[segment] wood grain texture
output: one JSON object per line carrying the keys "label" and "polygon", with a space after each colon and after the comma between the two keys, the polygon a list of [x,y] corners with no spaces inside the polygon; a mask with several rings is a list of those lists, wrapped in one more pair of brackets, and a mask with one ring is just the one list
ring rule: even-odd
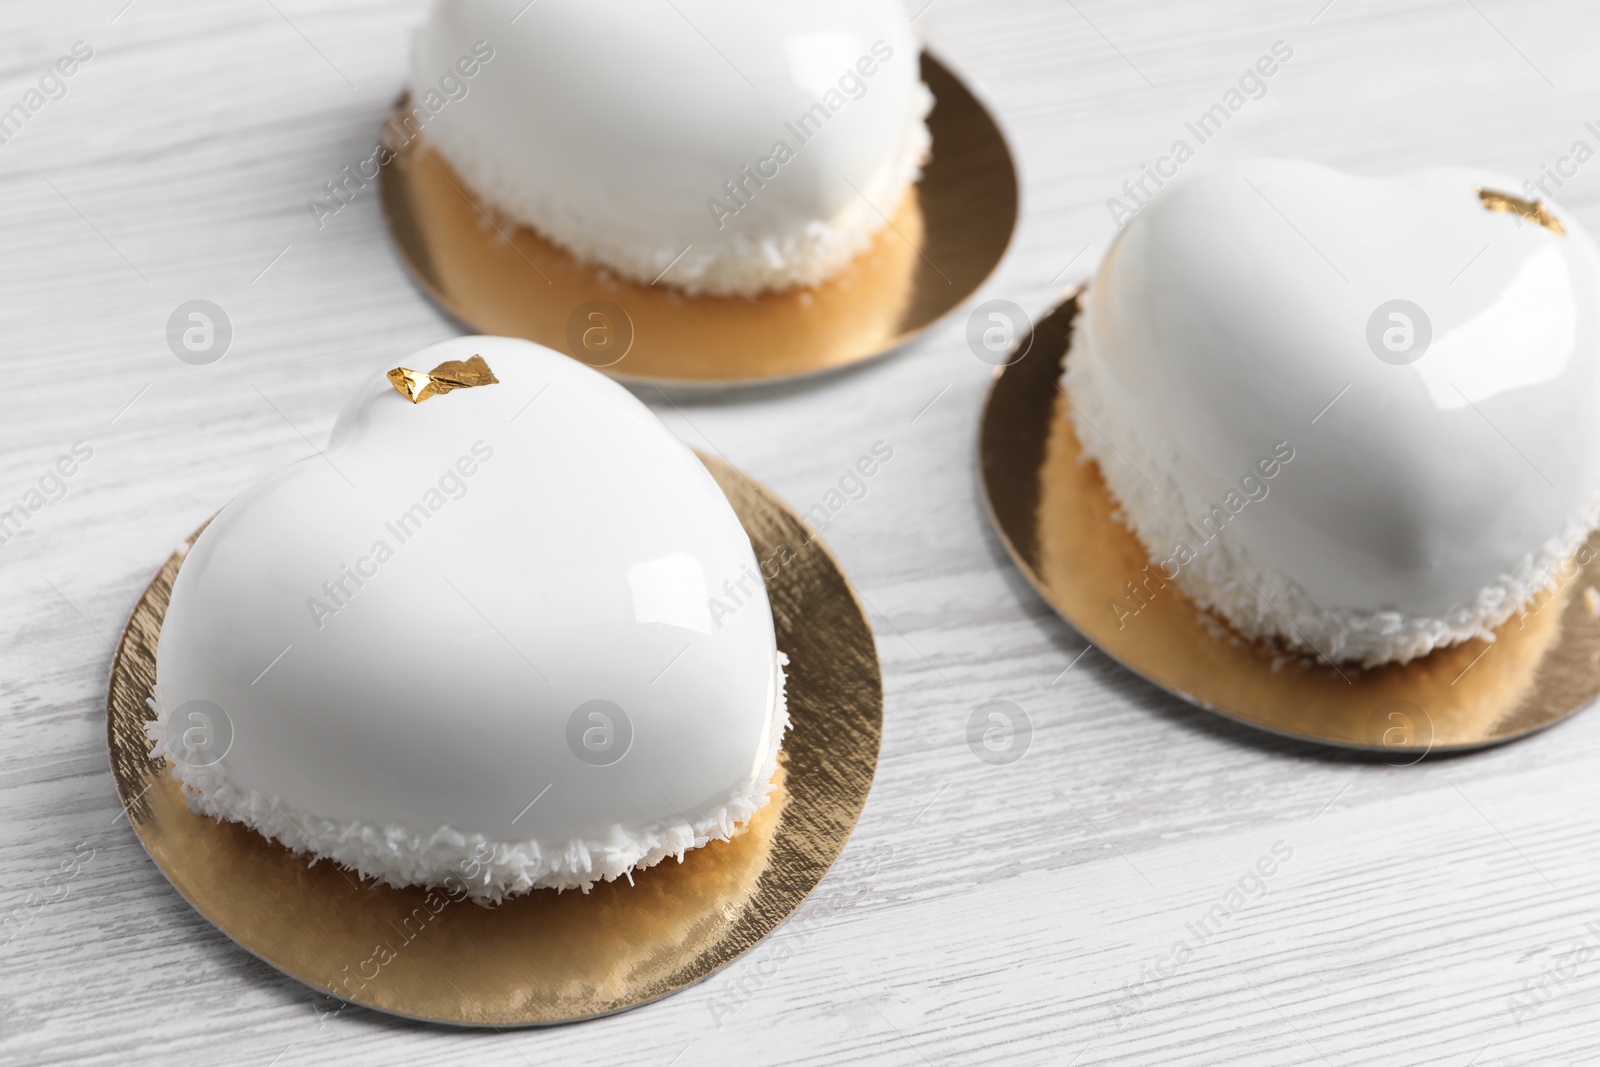
{"label": "wood grain texture", "polygon": [[[1592,711],[1506,749],[1398,768],[1263,737],[1184,706],[1105,662],[1025,588],[986,525],[975,479],[974,438],[988,367],[967,351],[960,314],[888,360],[811,383],[725,395],[640,394],[691,444],[723,456],[807,510],[879,439],[895,454],[824,530],[870,607],[886,675],[886,731],[879,777],[856,835],[816,896],[763,947],[712,981],[625,1016],[551,1031],[462,1033],[397,1021],[310,995],[210,929],[165,883],[122,820],[105,754],[103,705],[113,638],[149,577],[178,541],[243,486],[320,445],[350,389],[375,367],[454,330],[405,280],[368,189],[319,229],[305,202],[344,165],[365,158],[399,86],[419,3],[369,0],[3,0],[0,10],[0,110],[78,39],[96,55],[0,152],[0,509],[19,499],[75,441],[94,449],[67,488],[0,549],[0,916],[23,910],[0,934],[0,1059],[20,1063],[247,1063],[942,1064],[1547,1064],[1592,1062],[1600,1042],[1600,837],[1590,829],[1600,796],[1600,719]],[[1580,0],[1063,2],[933,0],[916,25],[1003,118],[1023,176],[1023,220],[1011,254],[983,293],[1039,311],[1090,270],[1114,230],[1105,204],[1278,39],[1295,55],[1190,166],[1264,153],[1307,157],[1372,175],[1452,161],[1533,177],[1600,121],[1599,14]],[[183,365],[165,349],[164,325],[178,303],[203,296],[225,307],[236,332],[228,357],[208,368]],[[964,740],[971,710],[994,699],[1014,700],[1033,720],[1031,749],[1010,767],[979,762]],[[1561,189],[1563,207],[1600,230],[1600,160]],[[1209,916],[1208,938],[1173,969],[1162,960]],[[1247,877],[1275,846],[1290,854],[1267,879]],[[1126,1000],[1147,964],[1170,972]],[[1233,888],[1249,899],[1214,919]]]}

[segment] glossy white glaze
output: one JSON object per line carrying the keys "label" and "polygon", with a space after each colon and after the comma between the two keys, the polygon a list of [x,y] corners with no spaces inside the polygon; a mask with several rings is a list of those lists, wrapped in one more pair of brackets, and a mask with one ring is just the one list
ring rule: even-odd
{"label": "glossy white glaze", "polygon": [[[784,718],[773,623],[750,542],[728,501],[700,462],[642,403],[604,376],[538,345],[503,338],[462,336],[396,361],[418,370],[481,353],[501,382],[410,404],[375,369],[337,420],[328,449],[247,490],[223,509],[194,545],[176,581],[159,648],[159,706],[166,714],[195,698],[215,702],[232,722],[233,747],[216,767],[178,769],[227,814],[305,848],[293,827],[277,827],[271,811],[291,816],[335,857],[392,881],[439,881],[478,842],[496,846],[494,895],[535,884],[580,885],[717,836],[764,801]],[[634,735],[625,756],[605,767],[583,761],[568,744],[569,716],[597,698],[621,707]],[[343,852],[332,845],[341,835],[370,839]],[[713,614],[712,596],[738,609]],[[405,840],[385,853],[384,834]]]}
{"label": "glossy white glaze", "polygon": [[671,267],[664,281],[693,291],[731,293],[818,282],[841,268],[891,216],[929,148],[924,119],[932,99],[920,81],[918,47],[901,0],[811,0],[747,5],[728,0],[680,0],[673,4],[602,0],[438,0],[416,37],[412,63],[413,122],[482,196],[581,256],[648,284]]}
{"label": "glossy white glaze", "polygon": [[[1558,210],[1566,236],[1514,215],[1485,210],[1478,187],[1517,193],[1521,184],[1505,176],[1464,169],[1433,169],[1389,179],[1357,177],[1305,162],[1263,160],[1237,164],[1163,191],[1120,234],[1097,273],[1065,376],[1085,448],[1096,459],[1154,560],[1166,560],[1185,541],[1196,558],[1177,569],[1184,588],[1247,632],[1364,663],[1409,658],[1496,626],[1545,587],[1594,524],[1600,481],[1600,253],[1576,221]],[[1415,361],[1381,343],[1383,329],[1403,348],[1405,323],[1382,314],[1378,350],[1369,343],[1369,319],[1396,298],[1417,305],[1431,325],[1431,343]],[[1216,504],[1229,511],[1225,534],[1206,543],[1197,523]],[[1261,479],[1256,464],[1282,447],[1294,453],[1272,479]],[[1240,482],[1248,474],[1261,486],[1254,501]]]}

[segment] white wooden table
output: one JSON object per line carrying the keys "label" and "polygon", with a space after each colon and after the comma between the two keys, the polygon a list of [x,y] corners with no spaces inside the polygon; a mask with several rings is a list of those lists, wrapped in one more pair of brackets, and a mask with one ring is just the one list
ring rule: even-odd
{"label": "white wooden table", "polygon": [[[141,588],[175,544],[238,489],[320,445],[358,374],[453,331],[401,272],[370,190],[319,229],[305,202],[345,164],[363,159],[402,80],[416,0],[5,0],[0,5],[0,110],[11,106],[79,39],[94,53],[0,150],[0,509],[19,501],[80,440],[94,453],[0,550],[0,909],[29,916],[0,935],[0,1061],[20,1063],[973,1064],[1576,1064],[1600,1059],[1600,715],[1590,712],[1504,749],[1401,768],[1263,737],[1188,707],[1109,664],[1029,592],[984,522],[974,468],[974,433],[989,369],[966,349],[960,314],[890,359],[803,386],[683,399],[662,415],[693,444],[713,447],[804,509],[881,439],[895,456],[824,531],[873,609],[888,694],[880,775],[854,840],[788,937],[794,953],[763,978],[772,941],[707,983],[622,1017],[545,1031],[460,1032],[400,1021],[318,997],[228,942],[173,893],[122,820],[106,758],[103,704],[112,642]],[[1091,269],[1113,231],[1106,204],[1279,39],[1294,55],[1190,166],[1257,154],[1303,156],[1373,175],[1451,161],[1534,177],[1600,123],[1600,15],[1591,2],[1220,0],[1156,3],[932,0],[917,26],[1002,116],[1024,180],[1023,220],[1009,257],[984,292],[1038,311]],[[236,331],[228,357],[208,368],[180,364],[164,343],[168,314],[195,297],[221,304]],[[979,762],[964,742],[971,709],[993,698],[1015,701],[1032,717],[1031,750],[1010,767]],[[1600,160],[1561,189],[1562,205],[1600,231]],[[1235,911],[1194,932],[1243,883]]]}

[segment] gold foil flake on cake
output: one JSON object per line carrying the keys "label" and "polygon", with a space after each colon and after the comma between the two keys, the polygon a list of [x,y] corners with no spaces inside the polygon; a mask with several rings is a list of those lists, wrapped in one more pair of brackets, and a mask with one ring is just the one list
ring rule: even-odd
{"label": "gold foil flake on cake", "polygon": [[387,377],[397,391],[414,405],[433,397],[458,389],[497,384],[498,380],[481,355],[476,354],[466,361],[446,361],[427,372],[397,367],[387,372]]}
{"label": "gold foil flake on cake", "polygon": [[1485,208],[1490,211],[1513,214],[1534,221],[1560,236],[1565,236],[1566,230],[1561,221],[1538,200],[1530,200],[1494,190],[1478,187],[1477,192]]}

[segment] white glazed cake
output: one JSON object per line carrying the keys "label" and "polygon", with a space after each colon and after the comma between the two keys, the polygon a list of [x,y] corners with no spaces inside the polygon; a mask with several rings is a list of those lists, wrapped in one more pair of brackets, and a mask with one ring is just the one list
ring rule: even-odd
{"label": "white glazed cake", "polygon": [[643,3],[619,0],[437,0],[414,41],[409,116],[399,121],[403,133],[435,146],[475,192],[495,207],[582,258],[639,282],[670,284],[692,293],[741,294],[820,283],[866,248],[916,180],[931,144],[924,120],[933,100],[920,79],[918,45],[901,0],[781,0],[755,5],[719,0]]}
{"label": "white glazed cake", "polygon": [[[627,390],[571,359],[522,340],[464,336],[428,347],[402,361],[416,371],[480,355],[498,381],[410,402],[376,369],[335,422],[328,449],[256,484],[226,506],[193,544],[176,579],[160,638],[152,735],[199,812],[243,823],[289,847],[397,886],[466,884],[472,898],[489,902],[536,887],[587,888],[730,835],[767,802],[788,717],[773,621],[750,541],[723,492],[694,454]],[[192,721],[230,734],[225,756],[194,759],[184,746]],[[725,582],[743,592],[728,612]]]}
{"label": "white glazed cake", "polygon": [[1512,178],[1465,169],[1432,169],[1389,179],[1359,178],[1305,162],[1263,160],[1236,164],[1163,191],[1119,233],[1081,304],[1063,380],[1077,437],[1149,554],[1156,583],[1172,581],[1247,637],[1268,639],[1305,654],[1367,665],[1409,660],[1494,630],[1573,574],[1573,561],[1600,516],[1600,255],[1593,240],[1565,213],[1494,193],[1521,188]]}

